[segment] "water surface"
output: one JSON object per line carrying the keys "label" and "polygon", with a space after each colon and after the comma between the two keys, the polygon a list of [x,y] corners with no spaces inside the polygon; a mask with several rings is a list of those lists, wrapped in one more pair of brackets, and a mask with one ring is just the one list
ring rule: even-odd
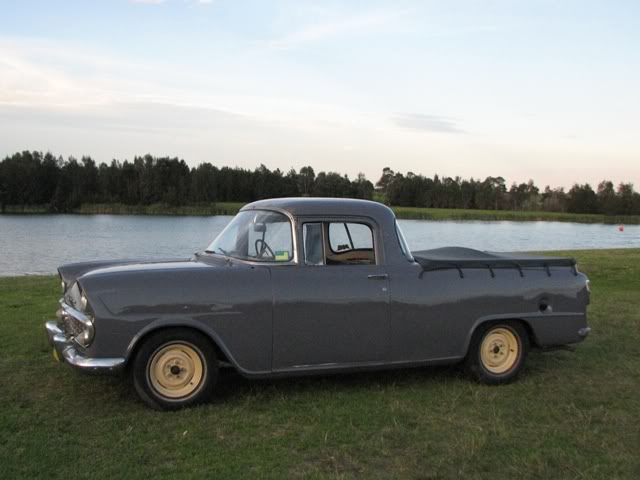
{"label": "water surface", "polygon": [[[228,216],[198,217],[105,215],[0,215],[0,276],[54,273],[58,265],[71,262],[129,257],[189,257],[196,251],[204,249],[232,218]],[[618,231],[618,225],[582,224],[555,222],[502,222],[401,220],[400,223],[410,246],[414,250],[456,245],[486,250],[509,251],[640,247],[640,226],[626,226],[624,232]]]}

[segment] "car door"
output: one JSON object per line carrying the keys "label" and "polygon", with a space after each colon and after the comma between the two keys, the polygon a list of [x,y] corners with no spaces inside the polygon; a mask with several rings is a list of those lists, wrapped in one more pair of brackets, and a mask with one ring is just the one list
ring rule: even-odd
{"label": "car door", "polygon": [[300,368],[330,368],[384,361],[389,343],[389,280],[384,264],[379,232],[371,219],[345,219],[299,219],[299,265],[294,267],[275,266],[271,269],[274,295],[273,324],[273,371]]}

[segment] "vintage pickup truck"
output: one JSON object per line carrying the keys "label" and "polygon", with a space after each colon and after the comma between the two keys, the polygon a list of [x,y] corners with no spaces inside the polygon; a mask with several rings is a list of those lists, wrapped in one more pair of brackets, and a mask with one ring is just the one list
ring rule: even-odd
{"label": "vintage pickup truck", "polygon": [[474,378],[493,385],[513,380],[521,370],[530,347],[548,348],[581,342],[587,335],[586,310],[590,296],[589,282],[572,259],[482,252],[463,248],[445,248],[411,253],[392,210],[381,204],[363,200],[306,198],[262,200],[245,206],[208,248],[189,259],[96,261],[59,267],[64,294],[57,320],[45,323],[55,357],[80,370],[94,372],[130,372],[137,393],[150,407],[172,410],[206,400],[214,392],[220,366],[230,366],[246,377],[276,377],[462,362]]}

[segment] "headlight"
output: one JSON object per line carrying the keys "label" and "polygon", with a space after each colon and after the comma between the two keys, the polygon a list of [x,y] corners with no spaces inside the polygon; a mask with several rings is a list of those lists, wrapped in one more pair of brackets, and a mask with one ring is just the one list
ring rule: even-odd
{"label": "headlight", "polygon": [[84,325],[84,327],[81,333],[77,334],[74,338],[77,343],[83,347],[88,347],[91,343],[94,337],[95,331],[93,325],[90,323]]}

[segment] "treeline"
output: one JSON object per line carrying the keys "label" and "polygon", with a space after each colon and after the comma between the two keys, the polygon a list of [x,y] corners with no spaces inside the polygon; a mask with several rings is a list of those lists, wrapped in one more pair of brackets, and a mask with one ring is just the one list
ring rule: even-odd
{"label": "treeline", "polygon": [[120,203],[128,205],[148,205],[161,203],[173,206],[218,202],[248,202],[269,197],[296,196],[347,197],[372,199],[375,186],[361,174],[354,180],[334,172],[321,172],[317,174],[310,166],[284,173],[278,169],[272,171],[263,165],[252,171],[239,168],[217,167],[209,163],[203,163],[196,167],[190,167],[181,159],[147,155],[129,160],[98,164],[90,157],[83,157],[79,160],[71,157],[66,160],[48,153],[24,151],[7,157],[0,162],[0,205],[4,209],[5,205],[47,205],[51,212],[68,212],[88,203]]}
{"label": "treeline", "polygon": [[[70,212],[85,204],[166,205],[179,206],[220,202],[249,202],[264,198],[292,196],[348,197],[370,199],[374,198],[374,185],[361,173],[354,180],[335,172],[316,172],[309,166],[283,173],[280,169],[272,170],[263,165],[254,170],[216,166],[205,162],[196,167],[190,167],[182,159],[147,155],[128,160],[97,164],[91,157],[65,159],[46,153],[24,151],[7,157],[0,161],[0,206],[4,212],[5,206],[46,206],[52,212]],[[488,177],[483,180],[468,179],[397,173],[386,167],[376,185],[377,197],[394,206],[465,209],[540,211],[580,213],[600,213],[608,215],[640,215],[640,193],[635,192],[632,183],[622,183],[615,187],[611,181],[603,181],[594,189],[588,184],[576,184],[569,189],[545,187],[542,191],[531,181],[507,186],[503,177]]]}
{"label": "treeline", "polygon": [[553,188],[546,186],[542,192],[530,179],[527,183],[514,183],[508,187],[503,177],[488,177],[484,180],[465,179],[435,176],[431,178],[411,173],[404,174],[395,172],[389,168],[385,168],[376,186],[385,196],[387,203],[396,206],[467,209],[541,211],[579,213],[599,213],[607,215],[640,215],[640,193],[635,192],[632,183],[620,183],[616,188],[611,181],[601,181],[595,190],[588,184],[575,184],[567,191],[563,188]]}

